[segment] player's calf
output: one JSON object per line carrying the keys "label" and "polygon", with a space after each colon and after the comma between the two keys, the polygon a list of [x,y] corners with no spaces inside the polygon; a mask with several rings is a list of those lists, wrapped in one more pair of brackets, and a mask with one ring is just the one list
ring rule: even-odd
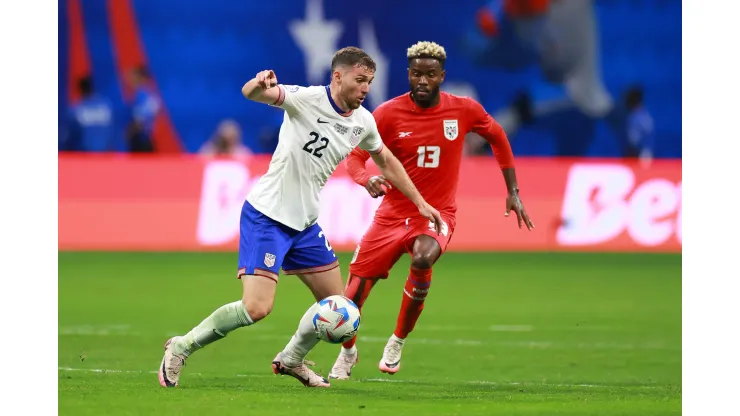
{"label": "player's calf", "polygon": [[384,349],[383,355],[379,364],[379,371],[390,374],[394,374],[400,370],[402,348],[407,337],[413,330],[418,319],[424,307],[424,302],[431,286],[432,268],[422,269],[417,269],[412,266],[405,285],[401,308],[394,333],[390,338]]}
{"label": "player's calf", "polygon": [[413,245],[412,262],[404,290],[401,307],[394,335],[399,339],[404,340],[413,329],[424,307],[424,303],[430,289],[432,277],[432,267],[441,254],[441,247],[439,242],[429,235],[422,234],[416,237]]}
{"label": "player's calf", "polygon": [[[377,278],[363,278],[350,272],[344,292],[346,297],[352,300],[357,306],[361,312],[362,308],[370,293],[370,292],[379,279]],[[344,353],[351,353],[351,351],[354,347],[356,342],[356,336],[350,340],[342,344]]]}
{"label": "player's calf", "polygon": [[[329,374],[329,379],[350,379],[352,368],[356,365],[359,360],[356,344],[356,335],[353,338],[343,344],[339,354]],[[377,278],[362,278],[350,272],[345,289],[345,296],[353,301],[361,311],[362,307],[367,299],[372,289],[379,279]]]}
{"label": "player's calf", "polygon": [[183,336],[173,338],[172,343],[173,352],[177,355],[181,355],[188,357],[194,352],[214,342],[224,338],[228,333],[241,327],[252,325],[254,321],[245,307],[243,301],[237,301],[224,305],[217,309],[199,324]]}
{"label": "player's calf", "polygon": [[415,325],[423,310],[426,298],[430,290],[432,277],[432,269],[417,269],[412,266],[405,285],[400,312],[397,320],[397,324],[394,333],[396,337],[403,340],[413,331]]}

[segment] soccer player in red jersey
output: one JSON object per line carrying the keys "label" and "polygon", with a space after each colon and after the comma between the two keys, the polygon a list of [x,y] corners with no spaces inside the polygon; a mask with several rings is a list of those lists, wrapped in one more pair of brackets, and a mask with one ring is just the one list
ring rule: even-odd
{"label": "soccer player in red jersey", "polygon": [[[372,197],[385,196],[375,215],[373,223],[364,235],[355,252],[344,294],[361,308],[377,280],[387,278],[390,270],[404,252],[409,253],[412,261],[395,330],[388,341],[379,365],[380,371],[394,375],[400,368],[401,351],[406,338],[413,329],[422,311],[432,281],[432,266],[445,250],[455,229],[456,193],[465,133],[473,131],[491,143],[497,161],[501,168],[508,192],[505,216],[514,210],[520,228],[524,225],[530,230],[534,227],[520,200],[511,147],[501,126],[473,99],[440,92],[440,86],[445,76],[444,66],[446,55],[444,48],[434,42],[420,42],[407,49],[408,73],[411,91],[381,104],[373,114],[384,143],[402,163],[415,185],[428,201],[440,211],[444,221],[441,232],[437,233],[430,221],[419,215],[417,209],[382,176],[370,176],[364,166],[370,155],[365,151],[354,149],[347,158],[348,171],[355,181],[366,188]],[[344,344],[328,377],[336,379],[348,379],[358,357],[354,338]]]}

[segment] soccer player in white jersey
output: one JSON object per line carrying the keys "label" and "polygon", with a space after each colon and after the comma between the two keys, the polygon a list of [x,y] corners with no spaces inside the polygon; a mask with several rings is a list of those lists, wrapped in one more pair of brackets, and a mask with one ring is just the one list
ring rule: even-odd
{"label": "soccer player in white jersey", "polygon": [[[374,77],[375,63],[363,50],[351,46],[337,51],[332,60],[330,85],[306,87],[279,85],[273,70],[262,71],[241,88],[246,99],[279,107],[285,111],[277,146],[267,172],[251,190],[244,203],[240,220],[240,238],[237,277],[241,279],[243,288],[242,299],[220,307],[185,335],[171,338],[165,343],[165,353],[158,372],[160,384],[164,387],[177,387],[183,363],[195,351],[222,338],[235,329],[253,324],[265,318],[272,310],[280,268],[286,274],[295,274],[308,286],[317,301],[331,295],[344,295],[344,287],[335,253],[318,223],[320,191],[340,162],[357,146],[369,152],[385,177],[418,207],[420,214],[434,223],[437,231],[441,232],[442,220],[438,211],[426,202],[412,183],[400,162],[384,146],[371,113],[362,106]],[[310,322],[318,307],[315,303],[304,314],[295,333],[283,351],[279,352],[272,362],[273,373],[293,376],[308,387],[329,387],[329,381],[305,365],[304,358],[319,341]]]}

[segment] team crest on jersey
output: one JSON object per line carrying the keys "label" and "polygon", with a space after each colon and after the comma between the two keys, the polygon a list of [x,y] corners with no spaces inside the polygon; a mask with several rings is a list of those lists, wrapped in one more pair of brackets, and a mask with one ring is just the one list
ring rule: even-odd
{"label": "team crest on jersey", "polygon": [[458,136],[458,120],[443,120],[444,133],[445,137],[449,140],[455,140]]}
{"label": "team crest on jersey", "polygon": [[350,143],[353,147],[358,145],[360,141],[360,137],[364,131],[364,127],[357,126],[353,128],[350,139]]}
{"label": "team crest on jersey", "polygon": [[273,267],[275,263],[276,257],[275,255],[270,253],[266,253],[264,259],[264,264],[268,267]]}

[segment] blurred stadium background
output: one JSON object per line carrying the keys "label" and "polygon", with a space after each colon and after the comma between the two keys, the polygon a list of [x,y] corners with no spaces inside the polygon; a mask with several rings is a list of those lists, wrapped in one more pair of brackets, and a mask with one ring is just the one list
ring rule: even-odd
{"label": "blurred stadium background", "polygon": [[[677,0],[459,0],[454,2],[299,0],[209,2],[189,0],[59,0],[59,414],[131,414],[207,412],[216,408],[225,415],[250,410],[271,414],[317,414],[344,407],[369,414],[675,414],[681,413],[681,2]],[[448,254],[439,261],[426,310],[408,344],[404,371],[387,383],[374,366],[395,319],[408,264],[403,259],[367,305],[359,346],[367,358],[356,369],[357,382],[337,384],[319,399],[286,380],[266,378],[270,358],[284,345],[311,299],[298,281],[282,279],[274,313],[264,323],[240,331],[187,363],[181,392],[159,392],[154,374],[167,335],[185,332],[214,308],[239,295],[239,281],[234,281],[239,211],[251,184],[266,170],[282,117],[281,110],[245,101],[239,88],[262,68],[273,68],[282,84],[326,84],[332,53],[351,44],[367,50],[379,64],[368,108],[408,91],[405,48],[420,40],[438,41],[448,52],[444,90],[476,98],[505,127],[515,153],[522,198],[537,227],[532,233],[517,229],[513,219],[503,219],[505,188],[491,151],[474,135],[468,135],[459,191],[458,226]],[[378,204],[348,178],[341,165],[323,192],[320,222],[341,256],[343,273]],[[337,350],[323,345],[310,357],[328,372]]]}

